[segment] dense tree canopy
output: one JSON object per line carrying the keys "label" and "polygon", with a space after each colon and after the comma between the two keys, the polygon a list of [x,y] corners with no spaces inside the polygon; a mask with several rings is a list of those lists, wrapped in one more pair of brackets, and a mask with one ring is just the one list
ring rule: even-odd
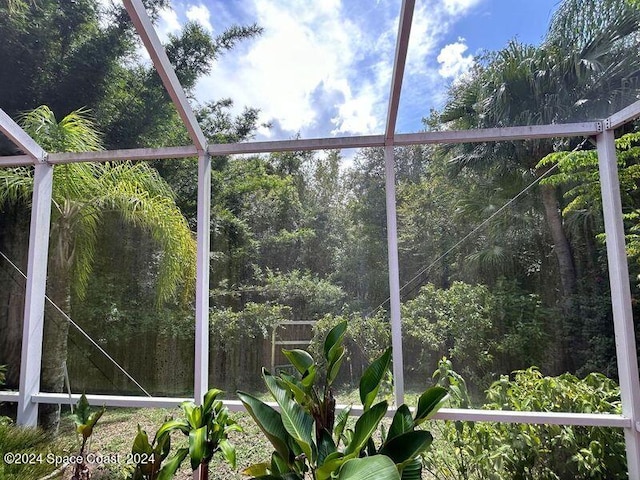
{"label": "dense tree canopy", "polygon": [[[406,359],[408,384],[423,382],[444,354],[468,377],[470,393],[479,394],[502,374],[535,365],[550,373],[597,371],[616,376],[615,355],[594,147],[586,138],[396,148],[398,228]],[[291,152],[212,159],[211,274],[212,381],[233,385],[258,379],[260,366],[271,360],[269,340],[279,322],[315,320],[318,334],[347,317],[350,325],[349,355],[351,379],[367,358],[367,352],[382,352],[389,341],[387,310],[388,296],[384,156],[381,149],[363,149],[347,162],[340,152]],[[113,189],[99,183],[103,177],[126,171],[146,176],[179,208],[191,231],[196,228],[196,159],[154,161],[149,165],[68,166],[56,170],[58,189],[88,181],[83,199],[60,200],[56,221],[89,205],[106,207],[99,218],[108,225],[87,241],[81,230],[70,232],[65,244],[75,260],[94,250],[94,270],[76,269],[85,279],[84,292],[65,289],[60,305],[159,393],[190,394],[194,308],[171,299],[158,308],[151,285],[162,279],[163,261],[173,262],[185,279],[193,276],[191,256],[184,250],[166,254],[167,244],[151,227],[166,215],[140,209],[139,217],[123,217],[136,225],[132,230],[111,209],[125,210],[123,202],[100,200]],[[0,106],[13,116],[46,103],[58,119],[81,107],[88,109],[106,148],[187,144],[186,132],[152,68],[135,60],[137,41],[125,12],[117,6],[103,11],[96,0],[0,2],[0,28],[7,38],[0,46],[0,62],[12,67],[0,70]],[[428,129],[457,129],[545,124],[600,118],[637,99],[640,12],[624,0],[566,0],[561,2],[541,45],[527,45],[515,40],[496,52],[487,52],[469,73],[451,86],[445,105],[425,122]],[[258,26],[233,27],[214,38],[194,23],[167,39],[167,52],[188,93],[222,53],[233,55],[233,46],[262,32]],[[639,273],[638,139],[632,124],[618,140],[625,215],[634,280]],[[238,117],[231,114],[231,98],[195,105],[198,119],[209,142],[235,142],[252,138],[260,113],[249,105]],[[97,391],[131,388],[80,345],[71,354],[72,386]],[[0,204],[0,247],[24,263],[28,200],[6,197]],[[5,265],[0,270],[0,299],[0,325],[19,331],[21,286]],[[16,346],[0,339],[0,363],[15,363]],[[146,5],[155,13],[166,1],[148,0]],[[7,382],[15,386],[15,368],[9,367]],[[68,224],[80,229],[89,216]],[[154,242],[142,234],[149,226]],[[70,147],[45,144],[51,150]],[[25,171],[18,180],[29,181]]]}

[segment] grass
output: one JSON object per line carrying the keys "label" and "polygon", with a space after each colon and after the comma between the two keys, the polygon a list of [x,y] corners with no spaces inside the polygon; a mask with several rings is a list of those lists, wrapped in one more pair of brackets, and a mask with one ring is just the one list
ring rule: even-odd
{"label": "grass", "polygon": [[55,439],[49,434],[39,429],[26,429],[5,423],[0,423],[0,480],[8,480],[39,479],[56,470],[53,459],[62,455],[69,449],[63,438]]}
{"label": "grass", "polygon": [[[133,465],[129,456],[138,425],[148,433],[150,440],[167,417],[179,418],[183,412],[179,409],[144,409],[110,408],[99,421],[90,440],[89,450],[97,456],[108,458],[118,458],[118,462],[95,465],[91,476],[95,480],[124,480],[129,478]],[[250,417],[243,413],[233,413],[234,417],[244,429],[243,433],[232,432],[231,441],[235,444],[237,451],[238,465],[235,471],[216,455],[210,465],[210,480],[234,480],[247,479],[239,473],[249,465],[269,459],[272,449]],[[74,442],[76,432],[71,418],[64,418],[60,431],[60,437],[66,443]],[[186,480],[192,478],[191,469],[187,459],[175,480]],[[186,444],[186,437],[174,432],[172,439],[174,449]]]}

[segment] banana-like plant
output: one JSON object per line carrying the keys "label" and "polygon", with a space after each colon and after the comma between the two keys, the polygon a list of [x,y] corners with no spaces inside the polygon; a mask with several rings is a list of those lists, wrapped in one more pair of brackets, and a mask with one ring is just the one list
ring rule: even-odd
{"label": "banana-like plant", "polygon": [[447,391],[440,387],[429,388],[420,397],[414,415],[405,404],[398,408],[380,446],[376,447],[373,437],[389,407],[385,400],[374,404],[381,384],[388,372],[391,361],[391,349],[387,350],[366,369],[360,381],[359,390],[363,413],[352,428],[346,428],[351,407],[347,407],[336,414],[336,404],[332,387],[340,369],[345,353],[343,341],[348,323],[344,322],[339,324],[328,333],[323,346],[324,364],[318,364],[306,350],[283,350],[286,356],[299,375],[295,376],[285,373],[275,375],[263,369],[263,378],[268,389],[279,407],[278,411],[249,393],[239,391],[238,395],[247,410],[274,448],[270,461],[249,466],[243,473],[255,480],[302,480],[310,477],[315,480],[400,480],[407,467],[429,448],[432,438],[430,432],[415,429],[437,411],[447,396]]}
{"label": "banana-like plant", "polygon": [[78,457],[80,460],[75,463],[74,472],[70,480],[82,480],[90,478],[90,472],[84,460],[84,455],[87,442],[91,436],[95,426],[106,410],[106,406],[102,406],[99,410],[92,411],[85,394],[82,394],[76,406],[76,410],[72,417],[76,425],[76,432],[82,436],[82,439]]}
{"label": "banana-like plant", "polygon": [[147,432],[138,425],[138,432],[134,440],[132,451],[132,458],[137,462],[132,476],[132,480],[158,480],[163,462],[170,453],[171,445],[170,433],[166,431],[161,435],[155,435],[152,442],[150,442]]}
{"label": "banana-like plant", "polygon": [[[149,442],[147,433],[139,427],[132,450],[133,455],[138,454],[143,461],[137,464],[133,479],[158,480],[167,480],[172,479],[182,463],[189,455],[194,480],[208,480],[208,464],[218,451],[232,467],[236,467],[236,454],[235,447],[228,439],[228,434],[232,431],[242,431],[241,427],[230,417],[228,409],[218,397],[224,392],[217,389],[210,389],[204,396],[202,404],[198,406],[191,402],[183,402],[181,406],[185,418],[168,420],[157,431],[153,441]],[[178,448],[162,467],[162,462],[168,457],[170,449],[170,433],[177,430],[188,436],[188,447]]]}

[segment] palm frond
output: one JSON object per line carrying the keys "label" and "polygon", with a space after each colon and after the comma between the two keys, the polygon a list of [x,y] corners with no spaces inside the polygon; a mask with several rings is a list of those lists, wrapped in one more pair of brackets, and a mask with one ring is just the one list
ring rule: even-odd
{"label": "palm frond", "polygon": [[14,204],[23,202],[30,205],[31,199],[31,194],[33,187],[33,173],[32,169],[25,167],[19,167],[17,168],[8,168],[0,169],[0,209],[3,205],[10,204]]}
{"label": "palm frond", "polygon": [[129,165],[122,164],[100,169],[101,174],[99,181],[102,187],[100,196],[96,197],[95,204],[98,209],[115,211],[127,222],[139,227],[149,234],[161,253],[157,289],[159,303],[163,302],[174,296],[182,286],[184,299],[190,297],[193,293],[195,277],[196,244],[186,220],[172,198],[164,193],[169,188],[153,169],[145,164]]}
{"label": "palm frond", "polygon": [[41,145],[48,152],[74,152],[95,151],[103,149],[99,133],[89,115],[89,110],[83,108],[70,113],[58,123],[54,113],[48,106],[43,105],[20,115],[20,122],[25,131]]}

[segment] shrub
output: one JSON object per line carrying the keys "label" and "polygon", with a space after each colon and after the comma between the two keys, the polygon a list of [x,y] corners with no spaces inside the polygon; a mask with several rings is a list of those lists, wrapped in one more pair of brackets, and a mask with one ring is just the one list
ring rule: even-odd
{"label": "shrub", "polygon": [[[598,427],[461,422],[445,422],[442,426],[438,446],[431,450],[426,459],[427,467],[437,479],[455,479],[459,478],[496,480],[509,479],[553,480],[571,478],[578,480],[597,478],[618,479],[627,478],[625,448],[623,433],[618,429]],[[581,380],[570,374],[546,378],[535,366],[528,369],[514,372],[512,379],[506,376],[493,383],[486,393],[486,402],[481,408],[526,411],[620,414],[621,410],[618,385],[601,374],[591,373]],[[467,408],[465,382],[452,370],[450,362],[444,359],[436,373],[440,384],[449,386],[453,406]]]}
{"label": "shrub", "polygon": [[545,359],[547,336],[544,332],[544,324],[549,313],[542,305],[538,296],[523,291],[512,282],[500,280],[491,292],[486,285],[472,285],[456,281],[447,289],[440,289],[431,284],[424,285],[417,297],[404,303],[402,307],[404,352],[407,358],[415,359],[406,366],[408,372],[418,378],[429,375],[440,357],[447,356],[453,360],[470,383],[474,392],[481,392],[502,374],[529,365],[536,364]]}

